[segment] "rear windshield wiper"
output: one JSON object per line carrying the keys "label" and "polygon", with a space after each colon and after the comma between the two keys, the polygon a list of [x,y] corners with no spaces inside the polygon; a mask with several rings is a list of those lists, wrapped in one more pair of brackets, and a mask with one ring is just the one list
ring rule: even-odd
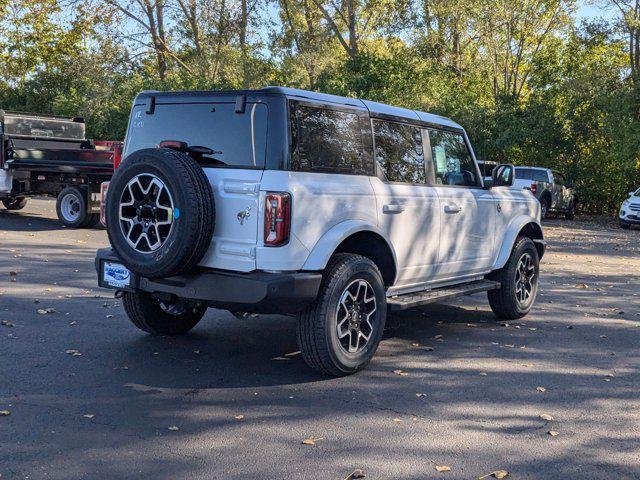
{"label": "rear windshield wiper", "polygon": [[211,157],[204,157],[212,155],[220,154],[224,153],[219,150],[214,150],[205,146],[189,146],[186,142],[173,140],[164,140],[159,143],[160,148],[169,148],[186,153],[198,162],[208,164],[228,165],[227,163],[219,159]]}

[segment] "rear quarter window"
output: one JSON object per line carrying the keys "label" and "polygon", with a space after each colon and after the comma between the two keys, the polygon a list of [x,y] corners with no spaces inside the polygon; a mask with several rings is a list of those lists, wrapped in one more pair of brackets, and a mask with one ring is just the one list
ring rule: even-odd
{"label": "rear quarter window", "polygon": [[362,114],[356,111],[346,111],[320,107],[304,105],[292,101],[290,111],[290,124],[292,140],[291,145],[291,170],[300,171],[368,175],[372,174],[373,168],[371,157],[365,150],[365,137],[367,130],[364,124]]}
{"label": "rear quarter window", "polygon": [[174,140],[186,142],[190,146],[202,146],[223,152],[211,155],[230,167],[243,168],[264,168],[266,153],[268,110],[267,105],[260,103],[247,103],[245,113],[235,113],[235,103],[190,103],[166,104],[158,103],[153,114],[146,114],[146,106],[140,105],[133,108],[125,152],[126,156],[140,149],[157,147],[161,141]]}

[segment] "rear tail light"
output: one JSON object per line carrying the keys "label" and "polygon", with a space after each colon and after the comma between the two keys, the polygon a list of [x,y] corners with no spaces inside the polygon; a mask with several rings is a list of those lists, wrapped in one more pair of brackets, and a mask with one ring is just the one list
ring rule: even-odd
{"label": "rear tail light", "polygon": [[100,186],[100,221],[102,225],[106,227],[106,210],[105,212],[106,204],[107,193],[109,182],[103,182]]}
{"label": "rear tail light", "polygon": [[120,144],[116,144],[113,148],[114,153],[113,154],[114,171],[117,169],[121,162],[122,158],[122,154],[123,146]]}
{"label": "rear tail light", "polygon": [[532,193],[535,195],[537,192],[537,184],[533,183],[532,183],[530,188]]}
{"label": "rear tail light", "polygon": [[280,246],[286,244],[289,239],[291,220],[291,198],[289,193],[283,192],[268,192],[266,196],[264,224],[264,242],[265,246]]}

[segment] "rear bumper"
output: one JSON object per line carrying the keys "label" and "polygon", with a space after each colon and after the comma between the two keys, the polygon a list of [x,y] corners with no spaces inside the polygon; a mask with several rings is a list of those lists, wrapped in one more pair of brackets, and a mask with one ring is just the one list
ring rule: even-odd
{"label": "rear bumper", "polygon": [[[261,272],[239,273],[217,270],[204,270],[187,275],[182,275],[153,279],[131,274],[130,286],[118,289],[125,291],[141,291],[160,294],[170,294],[182,298],[197,300],[215,308],[260,313],[295,313],[305,308],[316,299],[322,277],[320,272],[295,272],[275,273]],[[120,261],[112,249],[99,249],[96,256],[95,265],[98,276],[98,282],[101,287],[115,289],[103,282],[103,261],[116,262]]]}

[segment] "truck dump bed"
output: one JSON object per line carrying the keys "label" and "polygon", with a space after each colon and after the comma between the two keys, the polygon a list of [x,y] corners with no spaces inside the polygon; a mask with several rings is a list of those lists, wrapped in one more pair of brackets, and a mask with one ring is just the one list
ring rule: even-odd
{"label": "truck dump bed", "polygon": [[113,172],[113,151],[97,149],[93,143],[85,139],[85,126],[82,118],[64,118],[51,116],[4,112],[0,110],[0,133],[2,137],[3,147],[0,151],[0,168],[16,171],[23,170],[43,172],[108,174]]}

